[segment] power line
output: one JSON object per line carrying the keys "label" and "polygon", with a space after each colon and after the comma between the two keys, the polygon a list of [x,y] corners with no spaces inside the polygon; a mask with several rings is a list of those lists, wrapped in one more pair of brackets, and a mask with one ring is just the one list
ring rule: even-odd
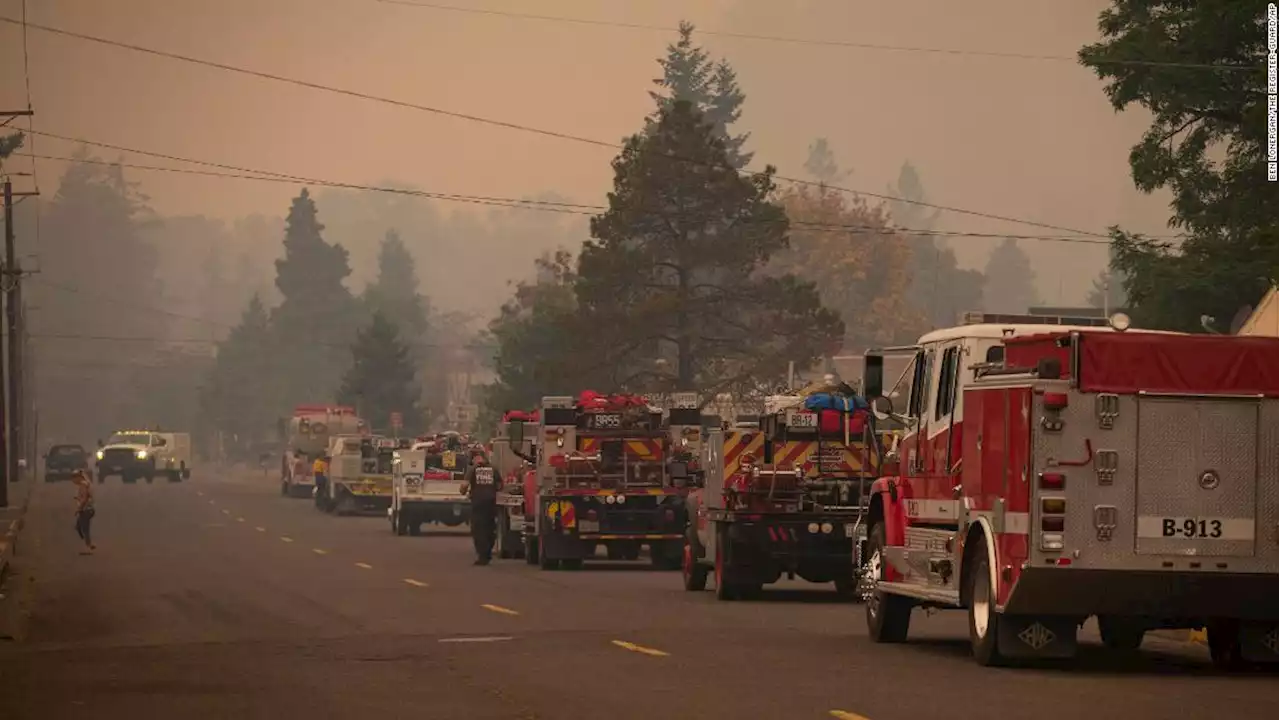
{"label": "power line", "polygon": [[[32,332],[27,334],[32,339],[120,342],[136,342],[156,344],[191,345],[214,347],[220,346],[221,342],[205,338],[175,338],[156,336],[126,336],[66,333],[40,333]],[[402,342],[406,346],[439,349],[464,349],[479,350],[488,349],[494,346],[479,344]],[[317,347],[330,347],[350,349],[351,343],[314,342],[308,341],[308,346]]]}
{"label": "power line", "polygon": [[[280,75],[193,57],[52,27],[29,23],[27,27],[49,33],[150,55],[297,86],[439,115],[575,142],[613,149],[622,149],[621,144],[443,109]],[[930,203],[922,201],[831,185],[775,174],[774,179],[800,185],[825,187],[834,191],[865,196],[965,215],[1087,236],[1106,238],[1105,234],[984,212]],[[675,160],[709,166],[705,161],[671,156]],[[0,22],[17,23],[14,19],[0,15]],[[731,168],[748,175],[759,175],[762,173]]]}
{"label": "power line", "polygon": [[156,313],[208,324],[233,330],[236,326],[232,324],[198,316],[180,313],[146,304],[124,301],[116,297],[88,291],[83,289],[51,282],[40,278],[32,278],[33,281],[46,287],[97,299],[124,307],[147,310]]}
{"label": "power line", "polygon": [[[917,46],[904,46],[842,40],[830,40],[699,29],[698,33],[711,36],[799,45],[836,47],[865,50],[938,54],[953,56],[972,56],[1022,60],[1079,63],[1078,56],[1056,55]],[[679,31],[678,27],[662,25],[547,15],[455,6],[414,0],[374,0],[379,3],[425,9],[477,15],[484,15],[545,22],[673,33]],[[1224,71],[1258,71],[1265,68],[1235,64],[1192,63],[1127,59],[1099,60],[1099,64],[1162,67]]]}
{"label": "power line", "polygon": [[[128,163],[96,159],[46,155],[32,155],[40,159],[61,162],[94,164],[150,171],[228,179],[311,185],[413,196],[446,201],[589,217],[608,210],[607,206],[494,197],[450,194],[332,181],[246,169],[244,173],[229,173]],[[1110,245],[1109,237],[1077,233],[1073,235],[1039,235],[945,231],[872,225],[824,223],[787,219],[792,228],[847,233],[853,235],[909,236],[982,239],[1006,239]],[[179,161],[227,167],[221,164],[133,150],[141,154],[151,154]],[[88,144],[99,145],[91,141],[82,141]]]}

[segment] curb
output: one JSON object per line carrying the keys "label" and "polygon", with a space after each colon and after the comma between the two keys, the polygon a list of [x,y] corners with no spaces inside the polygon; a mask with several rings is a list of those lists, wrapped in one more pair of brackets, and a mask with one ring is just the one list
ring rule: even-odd
{"label": "curb", "polygon": [[3,580],[7,572],[9,563],[16,552],[18,534],[24,525],[26,515],[35,484],[33,479],[22,499],[17,518],[11,521],[4,534],[0,536],[0,580]]}

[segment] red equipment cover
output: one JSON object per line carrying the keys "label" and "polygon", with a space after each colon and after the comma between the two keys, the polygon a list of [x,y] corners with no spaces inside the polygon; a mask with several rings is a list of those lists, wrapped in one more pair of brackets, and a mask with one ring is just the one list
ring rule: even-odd
{"label": "red equipment cover", "polygon": [[1211,335],[1168,335],[1149,333],[1100,333],[1081,333],[1080,348],[1079,388],[1085,392],[1131,393],[1139,391],[1166,393],[1260,395],[1277,398],[1280,382],[1280,344],[1276,338]]}
{"label": "red equipment cover", "polygon": [[847,417],[848,430],[851,435],[859,435],[863,433],[866,421],[866,410],[857,410],[851,413],[842,413],[837,410],[825,409],[819,411],[819,428],[821,433],[826,434],[843,433],[841,426],[841,416]]}

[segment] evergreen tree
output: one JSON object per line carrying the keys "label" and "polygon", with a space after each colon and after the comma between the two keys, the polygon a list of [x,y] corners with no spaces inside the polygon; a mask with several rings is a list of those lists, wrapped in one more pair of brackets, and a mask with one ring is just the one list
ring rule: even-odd
{"label": "evergreen tree", "polygon": [[420,389],[416,381],[416,370],[408,347],[400,340],[397,328],[382,312],[375,312],[370,323],[358,332],[356,340],[351,348],[351,364],[343,377],[339,395],[339,401],[351,405],[375,427],[389,427],[391,413],[398,412],[402,414],[404,426],[402,432],[411,435],[421,431],[426,423],[419,406]]}
{"label": "evergreen tree", "polygon": [[1030,307],[1039,303],[1035,287],[1035,277],[1029,258],[1016,239],[1007,237],[990,255],[986,268],[987,281],[983,294],[983,307],[987,312],[1013,314],[1026,313]]}
{"label": "evergreen tree", "polygon": [[695,26],[683,20],[679,26],[679,40],[668,46],[666,56],[658,61],[664,74],[653,81],[662,91],[649,91],[659,111],[649,118],[647,125],[650,131],[662,111],[671,109],[674,103],[682,101],[689,102],[705,122],[711,123],[715,134],[724,143],[727,159],[733,168],[746,168],[754,154],[741,151],[750,134],[730,135],[728,127],[739,119],[745,96],[738,84],[736,74],[726,60],[714,61],[702,47],[694,45],[692,38]]}
{"label": "evergreen tree", "polygon": [[848,177],[851,173],[840,169],[834,154],[826,138],[817,138],[809,147],[808,156],[804,165],[806,172],[823,185],[830,186]]}
{"label": "evergreen tree", "polygon": [[371,314],[380,312],[398,328],[404,340],[416,346],[425,338],[428,328],[428,300],[418,292],[419,284],[414,259],[395,230],[388,230],[380,246],[378,257],[378,274],[374,282],[366,288],[363,300]]}
{"label": "evergreen tree", "polygon": [[[283,368],[275,363],[276,343],[269,312],[256,293],[250,300],[236,325],[219,345],[214,366],[201,394],[202,412],[212,429],[222,432],[228,440],[224,447],[233,455],[243,455],[255,443],[261,443],[272,439],[273,427],[285,404],[279,381]],[[239,437],[239,444],[229,441],[233,437]]]}
{"label": "evergreen tree", "polygon": [[350,343],[357,320],[356,302],[342,282],[350,273],[346,250],[340,245],[332,245],[324,241],[316,207],[305,188],[293,201],[286,222],[283,257],[275,261],[277,274],[276,285],[284,299],[273,315],[272,325],[280,342],[280,350],[289,358],[284,366],[288,370],[280,380],[284,385],[286,405],[327,401],[336,386],[344,364],[343,349]]}
{"label": "evergreen tree", "polygon": [[20,149],[24,142],[24,135],[21,133],[13,133],[4,136],[0,136],[0,163],[4,160],[19,149]]}
{"label": "evergreen tree", "polygon": [[985,280],[980,271],[960,269],[954,250],[943,240],[927,234],[936,226],[940,211],[925,206],[926,196],[919,174],[911,163],[904,162],[896,184],[888,188],[888,194],[902,199],[889,202],[889,212],[895,225],[909,231],[906,235],[912,251],[910,296],[925,319],[924,330],[954,326],[963,312],[980,309],[982,303]]}
{"label": "evergreen tree", "polygon": [[707,390],[782,375],[789,359],[803,364],[839,346],[844,327],[836,314],[822,307],[814,286],[789,275],[767,276],[762,271],[772,256],[788,244],[788,221],[782,208],[768,200],[775,189],[772,168],[746,178],[727,165],[724,143],[691,103],[682,101],[660,111],[654,128],[630,138],[613,164],[615,177],[608,210],[590,220],[592,240],[583,245],[575,284],[580,310],[588,318],[597,350],[589,355],[614,367],[614,384],[682,389]]}
{"label": "evergreen tree", "polygon": [[1105,92],[1117,112],[1135,104],[1151,112],[1151,126],[1129,156],[1135,186],[1147,193],[1166,187],[1173,196],[1171,224],[1189,235],[1178,245],[1115,231],[1115,268],[1121,271],[1134,322],[1143,327],[1199,332],[1201,315],[1214,316],[1224,327],[1242,306],[1255,304],[1277,279],[1278,203],[1274,183],[1267,183],[1267,19],[1258,4],[1228,0],[1115,0],[1098,17],[1102,40],[1079,51],[1080,60],[1105,82]]}

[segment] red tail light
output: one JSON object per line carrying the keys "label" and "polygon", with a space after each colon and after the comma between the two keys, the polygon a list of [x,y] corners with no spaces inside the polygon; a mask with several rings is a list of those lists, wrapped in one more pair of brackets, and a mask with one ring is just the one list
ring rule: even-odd
{"label": "red tail light", "polygon": [[675,513],[673,509],[669,508],[664,511],[664,517],[667,522],[674,522],[675,518]]}
{"label": "red tail light", "polygon": [[1068,407],[1069,401],[1069,397],[1067,393],[1051,392],[1044,393],[1044,404],[1046,409],[1055,410],[1060,410]]}
{"label": "red tail light", "polygon": [[1065,474],[1058,472],[1043,472],[1039,474],[1040,488],[1047,489],[1060,490],[1064,488],[1065,482]]}
{"label": "red tail light", "polygon": [[586,516],[587,521],[596,521],[598,517],[596,510],[592,509],[587,511]]}

